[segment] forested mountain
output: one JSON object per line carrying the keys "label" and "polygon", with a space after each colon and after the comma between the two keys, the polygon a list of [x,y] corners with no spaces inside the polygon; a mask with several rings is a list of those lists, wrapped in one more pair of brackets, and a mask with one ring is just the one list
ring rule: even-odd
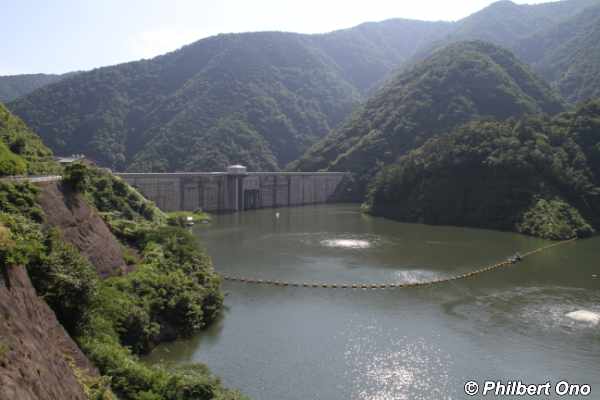
{"label": "forested mountain", "polygon": [[566,100],[574,104],[597,96],[600,92],[600,51],[598,47],[600,18],[600,0],[565,0],[533,5],[519,5],[510,1],[502,0],[458,22],[448,35],[440,40],[424,46],[408,64],[418,62],[435,50],[454,42],[468,40],[481,40],[493,43],[511,50],[522,60],[530,63],[534,70],[560,91]]}
{"label": "forested mountain", "polygon": [[560,24],[554,26],[523,41],[517,46],[516,51],[520,58],[527,62],[548,81],[554,83],[565,99],[571,102],[600,97],[600,5],[597,5]]}
{"label": "forested mountain", "polygon": [[24,74],[22,75],[0,76],[0,102],[9,102],[29,94],[37,89],[60,80],[69,75],[67,74],[63,75],[47,74]]}
{"label": "forested mountain", "polygon": [[558,24],[579,14],[589,7],[600,4],[599,0],[575,0],[557,1],[533,5],[523,4],[517,4],[507,0],[502,0],[494,3],[482,10],[459,21],[456,27],[444,40],[451,41],[460,41],[477,39],[491,42],[506,48],[513,49],[520,45],[521,41],[530,37],[535,34],[552,28]]}
{"label": "forested mountain", "polygon": [[509,52],[498,47],[484,42],[475,41],[456,43],[436,52],[422,63],[399,75],[371,99],[342,127],[317,144],[292,167],[302,170],[352,171],[356,178],[355,196],[360,199],[370,178],[385,164],[395,161],[398,157],[419,146],[434,135],[443,133],[454,127],[474,119],[489,118],[505,119],[526,114],[543,113],[555,113],[563,109],[562,102],[547,85]]}
{"label": "forested mountain", "polygon": [[435,224],[472,226],[516,231],[549,239],[565,239],[577,236],[586,236],[600,228],[600,100],[582,105],[574,112],[565,113],[554,118],[537,116],[503,122],[491,121],[475,121],[456,129],[451,133],[431,140],[379,173],[368,195],[367,206],[371,213],[408,221]]}
{"label": "forested mountain", "polygon": [[335,31],[330,33],[308,36],[314,45],[320,49],[329,57],[334,60],[336,65],[341,71],[344,78],[351,83],[362,93],[375,88],[383,78],[430,43],[443,37],[453,29],[454,24],[449,22],[431,22],[397,19],[392,19],[375,23],[365,23],[350,29]]}
{"label": "forested mountain", "polygon": [[[279,169],[296,160],[311,146],[345,121],[358,106],[397,74],[398,68],[410,69],[434,52],[458,41],[477,39],[505,46],[527,61],[572,103],[598,95],[600,91],[600,76],[597,45],[599,0],[567,0],[537,5],[518,5],[508,1],[500,1],[458,22],[426,22],[397,19],[360,25],[354,28],[316,35],[268,32],[220,35],[202,40],[160,57],[93,70],[45,87],[9,104],[9,108],[35,129],[55,152],[60,154],[83,153],[100,164],[118,170],[143,171],[216,170],[232,163],[243,163],[253,170]],[[329,154],[320,161],[317,166],[334,161]],[[314,150],[299,165],[304,165],[314,154]]]}
{"label": "forested mountain", "polygon": [[26,126],[21,119],[13,115],[0,103],[0,176],[30,174],[45,174],[54,172],[58,170],[58,165],[53,161],[52,152],[42,142],[39,137]]}
{"label": "forested mountain", "polygon": [[229,163],[240,162],[255,170],[277,169],[300,156],[309,146],[348,116],[365,91],[389,73],[397,64],[413,55],[422,41],[445,33],[450,24],[393,20],[382,24],[365,24],[353,29],[325,35],[305,35],[275,32],[221,35],[202,40],[169,54],[152,59],[92,70],[38,91],[11,104],[10,108],[27,121],[58,154],[83,153],[102,164],[116,169],[162,171],[222,169]]}

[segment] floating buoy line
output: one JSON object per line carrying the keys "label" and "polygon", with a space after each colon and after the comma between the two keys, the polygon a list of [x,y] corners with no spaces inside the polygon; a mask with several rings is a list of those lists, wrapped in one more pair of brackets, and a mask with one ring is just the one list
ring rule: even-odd
{"label": "floating buoy line", "polygon": [[326,283],[289,282],[283,281],[257,279],[224,275],[220,275],[226,281],[269,286],[288,287],[316,288],[333,289],[384,289],[415,288],[426,287],[469,278],[498,269],[514,265],[526,258],[551,248],[571,243],[578,239],[574,238],[569,240],[563,241],[540,247],[525,253],[519,256],[514,256],[498,263],[475,270],[450,277],[427,281],[406,283],[360,284],[348,284]]}

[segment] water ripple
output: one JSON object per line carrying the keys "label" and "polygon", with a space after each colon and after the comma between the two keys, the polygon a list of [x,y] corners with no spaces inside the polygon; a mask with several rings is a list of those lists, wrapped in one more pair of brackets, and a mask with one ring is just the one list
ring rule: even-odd
{"label": "water ripple", "polygon": [[511,289],[477,296],[458,303],[447,304],[447,312],[469,319],[477,318],[482,322],[497,326],[511,326],[519,331],[524,332],[536,329],[566,333],[574,333],[600,335],[597,324],[592,322],[570,317],[574,312],[583,311],[596,315],[600,315],[600,294],[584,289],[560,287],[520,287]]}
{"label": "water ripple", "polygon": [[353,383],[351,400],[404,400],[447,399],[450,387],[449,380],[450,358],[447,352],[430,343],[423,338],[414,338],[395,336],[399,332],[380,329],[370,326],[352,332],[345,354],[349,377]]}

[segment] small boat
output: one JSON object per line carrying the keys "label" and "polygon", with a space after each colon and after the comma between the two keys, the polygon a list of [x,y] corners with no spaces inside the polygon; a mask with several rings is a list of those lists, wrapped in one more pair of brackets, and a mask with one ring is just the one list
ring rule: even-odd
{"label": "small boat", "polygon": [[509,258],[508,261],[513,264],[517,264],[515,263],[522,261],[523,257],[519,254],[521,253],[516,253],[516,254]]}

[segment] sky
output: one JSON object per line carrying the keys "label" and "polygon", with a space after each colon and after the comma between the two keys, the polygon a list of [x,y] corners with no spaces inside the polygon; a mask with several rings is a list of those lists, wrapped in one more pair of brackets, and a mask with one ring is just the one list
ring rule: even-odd
{"label": "sky", "polygon": [[[2,16],[0,52],[0,75],[31,73],[61,73],[78,70],[83,70],[156,56],[176,49],[202,38],[222,33],[272,30],[308,33],[319,33],[351,27],[367,21],[379,21],[392,18],[404,18],[426,20],[458,20],[488,6],[493,0],[341,0],[104,0],[0,0],[0,12]],[[548,0],[517,1],[515,3],[540,3]]]}

